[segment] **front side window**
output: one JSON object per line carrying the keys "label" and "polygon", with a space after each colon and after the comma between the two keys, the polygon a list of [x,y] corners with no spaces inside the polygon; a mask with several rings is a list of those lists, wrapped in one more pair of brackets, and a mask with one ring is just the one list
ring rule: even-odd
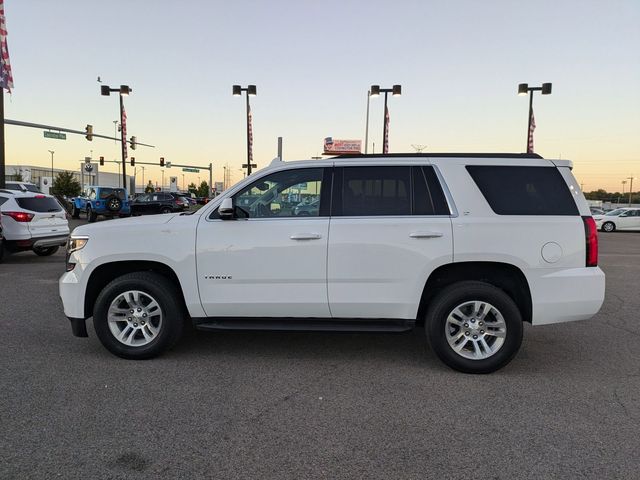
{"label": "front side window", "polygon": [[233,198],[238,218],[306,217],[318,217],[320,213],[320,203],[323,180],[324,168],[308,168],[304,169],[286,170],[271,174],[256,181],[238,193]]}

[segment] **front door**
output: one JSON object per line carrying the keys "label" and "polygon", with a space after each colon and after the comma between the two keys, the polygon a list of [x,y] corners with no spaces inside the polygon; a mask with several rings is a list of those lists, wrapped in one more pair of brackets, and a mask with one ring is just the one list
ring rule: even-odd
{"label": "front door", "polygon": [[[328,212],[329,199],[325,192],[330,185],[324,168],[300,168],[284,170],[261,177],[233,196],[236,213],[234,219],[222,220],[215,211],[210,216],[199,221],[197,236],[197,271],[200,296],[206,314],[211,317],[329,317],[326,277],[327,248],[329,223]],[[319,209],[301,208],[317,201],[322,205]]]}

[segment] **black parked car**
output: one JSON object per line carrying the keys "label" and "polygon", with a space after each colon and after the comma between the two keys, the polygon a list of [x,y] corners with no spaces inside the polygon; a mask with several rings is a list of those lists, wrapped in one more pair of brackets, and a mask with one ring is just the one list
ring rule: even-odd
{"label": "black parked car", "polygon": [[184,211],[184,205],[183,201],[169,193],[158,192],[156,193],[149,193],[138,196],[131,203],[131,211],[132,215],[156,214],[160,214],[180,212]]}

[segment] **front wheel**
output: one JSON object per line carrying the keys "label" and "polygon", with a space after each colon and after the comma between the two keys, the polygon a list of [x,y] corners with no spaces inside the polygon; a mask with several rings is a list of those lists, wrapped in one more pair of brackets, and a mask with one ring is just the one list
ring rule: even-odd
{"label": "front wheel", "polygon": [[614,231],[615,229],[615,224],[612,222],[605,222],[602,226],[602,230],[605,232],[609,233]]}
{"label": "front wheel", "polygon": [[96,221],[97,219],[97,215],[91,207],[88,207],[87,210],[87,218],[89,223],[92,223]]}
{"label": "front wheel", "polygon": [[101,291],[94,306],[93,319],[97,336],[103,345],[112,353],[120,357],[130,359],[146,359],[154,357],[169,349],[179,338],[183,329],[184,316],[178,294],[174,285],[165,278],[152,272],[134,272],[119,277],[112,281]]}
{"label": "front wheel", "polygon": [[79,218],[80,214],[80,209],[79,209],[74,205],[72,209],[72,218],[77,219]]}
{"label": "front wheel", "polygon": [[54,254],[59,250],[59,246],[51,246],[53,247],[39,248],[34,248],[34,253],[38,255],[39,256],[49,256]]}
{"label": "front wheel", "polygon": [[451,368],[466,373],[490,373],[503,367],[509,363],[520,348],[523,333],[522,316],[515,302],[502,290],[487,283],[475,281],[465,281],[456,283],[442,290],[430,304],[425,321],[425,329],[432,348],[440,359]]}
{"label": "front wheel", "polygon": [[168,207],[163,207],[160,211],[161,214],[167,214],[172,213],[172,209]]}

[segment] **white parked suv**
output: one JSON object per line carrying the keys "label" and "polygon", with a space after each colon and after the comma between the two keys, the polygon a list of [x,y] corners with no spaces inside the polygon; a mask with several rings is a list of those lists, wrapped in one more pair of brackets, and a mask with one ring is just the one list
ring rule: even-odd
{"label": "white parked suv", "polygon": [[0,209],[4,240],[4,252],[14,252],[32,250],[39,256],[48,256],[54,254],[60,247],[66,244],[70,232],[66,213],[58,201],[52,196],[34,192],[3,189],[0,192]]}
{"label": "white parked suv", "polygon": [[[586,319],[597,313],[603,302],[606,278],[597,264],[597,232],[587,204],[571,172],[571,163],[523,154],[400,154],[337,157],[318,161],[274,162],[267,168],[253,174],[194,213],[133,218],[77,227],[70,237],[66,270],[59,283],[65,313],[76,336],[87,336],[85,319],[92,317],[96,333],[105,347],[118,356],[134,359],[153,358],[178,340],[186,318],[201,330],[248,329],[381,332],[399,332],[423,325],[433,350],[448,365],[463,372],[488,373],[508,364],[520,347],[524,322],[539,325]],[[294,214],[300,204],[319,203],[304,216]]]}

